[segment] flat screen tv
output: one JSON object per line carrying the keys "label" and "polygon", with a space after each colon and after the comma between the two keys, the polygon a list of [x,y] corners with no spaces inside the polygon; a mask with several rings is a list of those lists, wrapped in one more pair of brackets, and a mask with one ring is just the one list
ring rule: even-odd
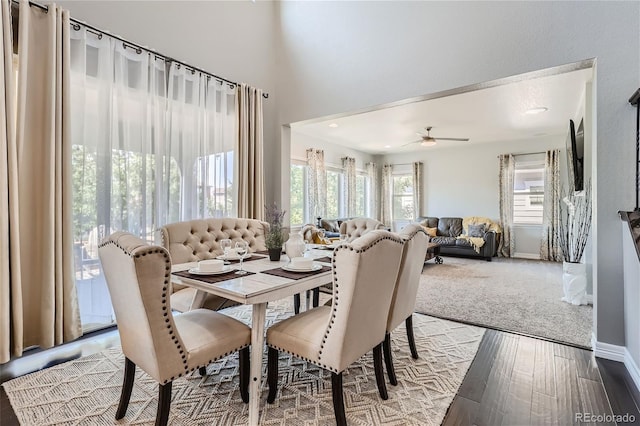
{"label": "flat screen tv", "polygon": [[569,130],[566,141],[567,149],[568,175],[570,187],[575,191],[582,191],[584,188],[584,172],[583,168],[584,156],[584,135],[583,120],[581,120],[577,130],[576,130],[573,120],[569,120]]}

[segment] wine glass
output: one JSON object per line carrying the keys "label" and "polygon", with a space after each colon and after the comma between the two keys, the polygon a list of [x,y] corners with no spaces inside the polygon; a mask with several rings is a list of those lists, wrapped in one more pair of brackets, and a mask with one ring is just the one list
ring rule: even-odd
{"label": "wine glass", "polygon": [[224,265],[225,263],[227,265],[231,263],[228,261],[228,254],[232,244],[232,241],[229,239],[223,239],[221,240],[220,241],[220,245],[223,251],[224,261]]}
{"label": "wine glass", "polygon": [[238,241],[240,242],[236,242],[236,251],[240,259],[240,263],[239,267],[240,269],[235,273],[242,275],[247,273],[247,272],[243,270],[243,260],[248,251],[248,246],[247,242],[243,241]]}

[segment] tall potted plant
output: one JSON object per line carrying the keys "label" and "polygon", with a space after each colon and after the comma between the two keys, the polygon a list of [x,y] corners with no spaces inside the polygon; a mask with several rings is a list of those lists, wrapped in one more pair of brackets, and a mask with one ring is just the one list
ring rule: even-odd
{"label": "tall potted plant", "polygon": [[270,206],[265,206],[265,212],[266,220],[269,224],[269,230],[265,237],[265,243],[269,253],[270,261],[279,261],[281,255],[284,242],[286,229],[283,225],[283,219],[286,211],[279,208],[275,202]]}
{"label": "tall potted plant", "polygon": [[572,194],[565,197],[560,201],[560,225],[558,239],[563,256],[563,288],[564,294],[563,301],[576,305],[586,304],[586,289],[587,285],[586,272],[586,266],[582,261],[591,227],[592,211],[591,189],[588,182],[582,194]]}

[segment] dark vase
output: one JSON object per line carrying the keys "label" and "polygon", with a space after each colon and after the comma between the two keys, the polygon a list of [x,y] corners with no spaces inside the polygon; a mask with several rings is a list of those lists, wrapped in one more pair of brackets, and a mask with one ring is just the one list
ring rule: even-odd
{"label": "dark vase", "polygon": [[282,249],[280,248],[268,248],[269,256],[270,261],[279,261],[281,256],[281,253]]}

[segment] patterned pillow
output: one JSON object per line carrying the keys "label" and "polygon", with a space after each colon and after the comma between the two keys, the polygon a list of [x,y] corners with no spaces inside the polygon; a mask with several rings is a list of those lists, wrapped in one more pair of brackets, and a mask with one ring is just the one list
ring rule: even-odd
{"label": "patterned pillow", "polygon": [[475,225],[471,224],[468,227],[468,236],[471,237],[480,237],[480,238],[484,237],[486,232],[485,229],[485,224],[479,224]]}
{"label": "patterned pillow", "polygon": [[437,228],[433,227],[429,227],[422,225],[421,225],[424,230],[429,237],[436,237],[437,235]]}

